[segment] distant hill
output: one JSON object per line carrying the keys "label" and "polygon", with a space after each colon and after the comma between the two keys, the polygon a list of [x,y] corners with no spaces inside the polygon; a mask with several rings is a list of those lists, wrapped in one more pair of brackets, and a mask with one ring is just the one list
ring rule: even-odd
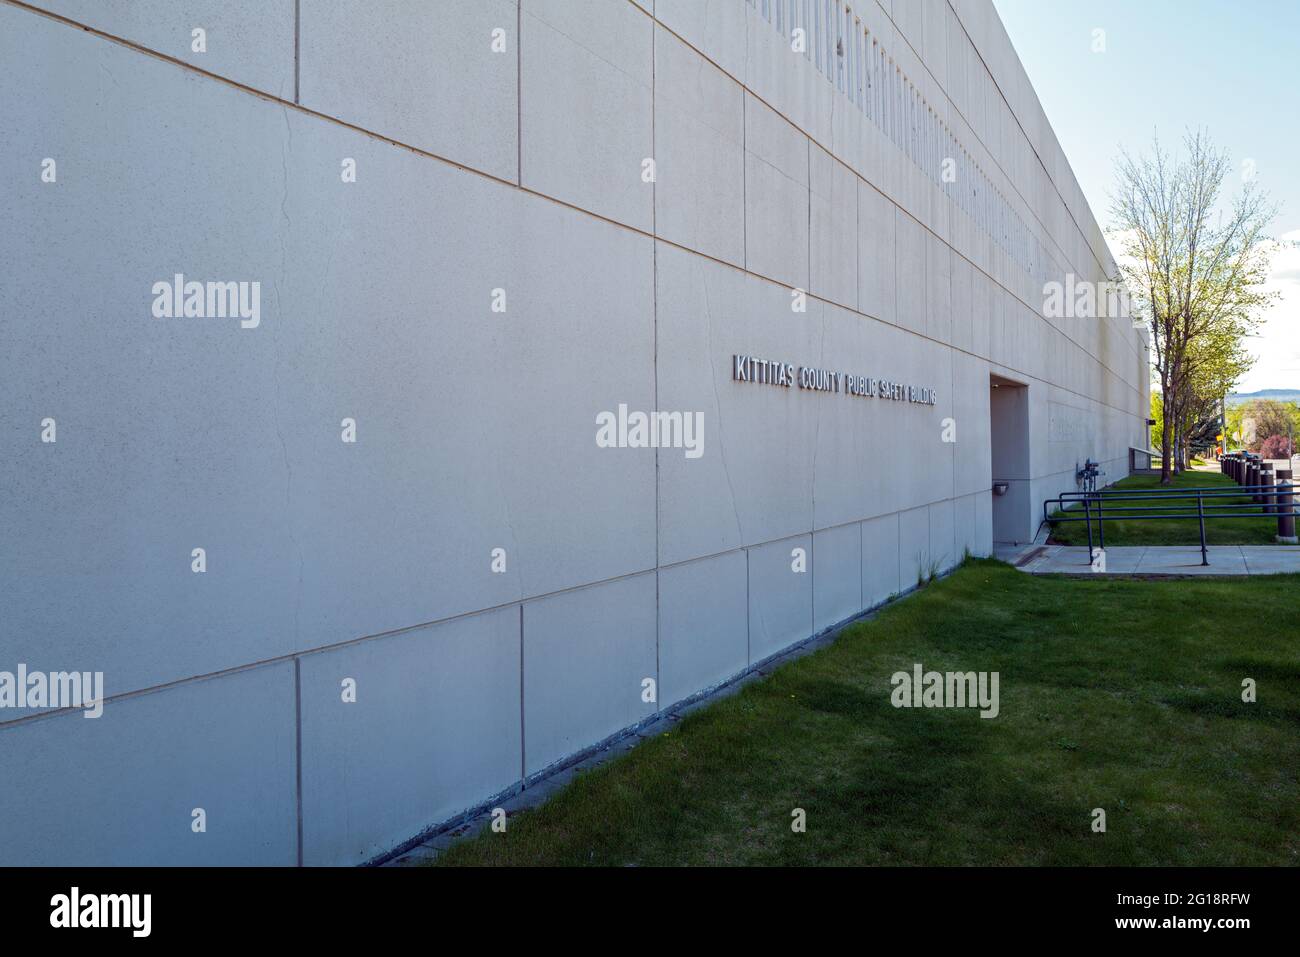
{"label": "distant hill", "polygon": [[1284,402],[1300,403],[1300,389],[1265,389],[1249,393],[1231,393],[1226,398],[1226,403],[1229,407],[1233,407],[1257,400],[1272,400]]}

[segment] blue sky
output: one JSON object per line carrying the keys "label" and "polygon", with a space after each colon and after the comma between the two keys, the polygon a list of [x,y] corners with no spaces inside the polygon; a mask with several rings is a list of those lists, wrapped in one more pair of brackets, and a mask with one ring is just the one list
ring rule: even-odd
{"label": "blue sky", "polygon": [[[1135,153],[1147,150],[1157,130],[1164,145],[1177,146],[1187,128],[1204,128],[1219,146],[1228,150],[1236,170],[1225,189],[1239,188],[1243,161],[1252,160],[1256,176],[1282,208],[1271,229],[1277,238],[1300,239],[1300,1],[1287,0],[993,0],[1081,186],[1103,228],[1108,226],[1115,157],[1122,146]],[[1300,388],[1300,249],[1289,249],[1276,259],[1270,285],[1284,295],[1251,345],[1258,362],[1237,387],[1243,392],[1264,388]],[[1092,52],[1094,29],[1105,30],[1105,52]]]}

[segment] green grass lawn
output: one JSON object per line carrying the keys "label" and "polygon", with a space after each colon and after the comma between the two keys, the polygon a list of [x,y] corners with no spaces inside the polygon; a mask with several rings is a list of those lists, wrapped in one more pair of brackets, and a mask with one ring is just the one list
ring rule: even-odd
{"label": "green grass lawn", "polygon": [[[1165,581],[1083,580],[1031,577],[992,560],[971,560],[956,572],[845,631],[835,643],[684,719],[672,730],[581,776],[541,808],[511,817],[505,834],[488,831],[453,846],[438,862],[444,865],[1102,865],[1292,865],[1300,863],[1300,662],[1294,622],[1300,609],[1300,576]],[[890,702],[892,674],[920,663],[928,670],[1000,672],[1000,715],[982,720],[974,709],[895,709]],[[1196,623],[1200,617],[1257,624],[1228,632]],[[1258,703],[1241,702],[1241,681],[1249,676],[1258,682]],[[807,833],[791,832],[793,808],[807,812]],[[1106,811],[1106,834],[1091,831],[1093,808]],[[1288,624],[1265,628],[1262,614]]]}
{"label": "green grass lawn", "polygon": [[[1199,525],[1195,517],[1180,519],[1165,519],[1150,521],[1105,520],[1105,541],[1107,546],[1152,545],[1199,545]],[[1275,517],[1253,516],[1246,518],[1215,518],[1206,520],[1206,540],[1211,545],[1247,545],[1274,544],[1278,526]],[[1235,487],[1236,483],[1230,478],[1217,472],[1189,472],[1174,476],[1173,488],[1220,487]],[[1087,525],[1083,522],[1067,522],[1055,526],[1048,541],[1068,545],[1087,545]],[[1119,489],[1160,489],[1159,474],[1131,476],[1116,483],[1113,487]],[[1195,499],[1183,499],[1167,504],[1172,511],[1195,510]],[[1233,496],[1214,500],[1216,504],[1249,504],[1249,496]],[[1094,545],[1098,539],[1098,526],[1093,524]],[[1145,504],[1137,501],[1126,501],[1122,505],[1131,506]]]}

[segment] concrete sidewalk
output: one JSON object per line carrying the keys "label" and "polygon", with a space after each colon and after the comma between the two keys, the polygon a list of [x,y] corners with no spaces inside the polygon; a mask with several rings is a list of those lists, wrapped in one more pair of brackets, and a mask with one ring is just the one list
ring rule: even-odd
{"label": "concrete sidewalk", "polygon": [[1022,546],[995,547],[995,557],[1031,574],[1092,574],[1158,576],[1215,575],[1225,576],[1300,573],[1300,546],[1208,546],[1209,566],[1202,566],[1200,546],[1127,546],[1105,548],[1103,570],[1092,570],[1087,546],[1069,546],[1030,544]]}

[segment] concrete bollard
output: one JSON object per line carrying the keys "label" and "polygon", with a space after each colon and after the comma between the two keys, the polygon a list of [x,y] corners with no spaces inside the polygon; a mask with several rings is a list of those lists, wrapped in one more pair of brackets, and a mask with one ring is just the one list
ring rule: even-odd
{"label": "concrete bollard", "polygon": [[1295,505],[1294,486],[1288,481],[1279,486],[1277,498],[1279,512],[1277,520],[1278,524],[1277,541],[1284,544],[1297,544],[1296,528],[1294,511]]}
{"label": "concrete bollard", "polygon": [[1272,512],[1280,514],[1283,510],[1280,497],[1280,487],[1284,484],[1290,484],[1292,480],[1292,473],[1290,468],[1280,467],[1276,467],[1273,471],[1275,487],[1279,487],[1279,491],[1272,496],[1274,506]]}
{"label": "concrete bollard", "polygon": [[[1261,491],[1257,496],[1257,500],[1263,507],[1263,512],[1270,515],[1275,511],[1273,506],[1275,497],[1271,491]],[[1261,468],[1259,472],[1259,484],[1270,490],[1274,484],[1274,474],[1272,470],[1267,468]]]}

